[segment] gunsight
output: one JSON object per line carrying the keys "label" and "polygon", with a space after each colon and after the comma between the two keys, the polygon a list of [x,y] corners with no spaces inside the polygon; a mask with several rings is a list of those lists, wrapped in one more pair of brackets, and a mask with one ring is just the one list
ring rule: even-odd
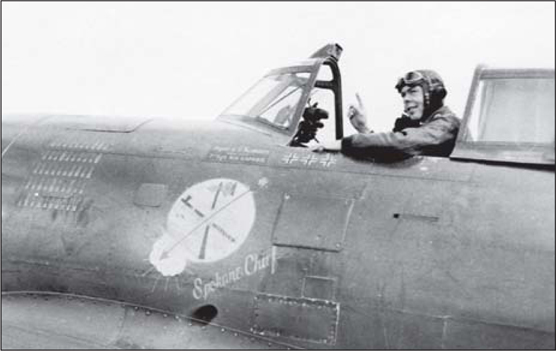
{"label": "gunsight", "polygon": [[305,108],[303,115],[303,120],[299,124],[298,130],[296,134],[292,140],[289,146],[300,147],[306,147],[305,144],[316,138],[316,133],[318,129],[323,127],[324,125],[320,120],[328,119],[329,115],[327,111],[323,109],[317,107],[318,102]]}

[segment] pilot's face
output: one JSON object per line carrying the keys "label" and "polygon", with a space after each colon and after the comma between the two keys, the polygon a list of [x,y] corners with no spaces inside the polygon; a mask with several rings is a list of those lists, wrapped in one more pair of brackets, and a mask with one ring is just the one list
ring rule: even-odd
{"label": "pilot's face", "polygon": [[404,106],[404,112],[408,115],[410,119],[415,120],[419,120],[423,116],[424,106],[424,94],[422,86],[404,86],[400,92],[403,100]]}

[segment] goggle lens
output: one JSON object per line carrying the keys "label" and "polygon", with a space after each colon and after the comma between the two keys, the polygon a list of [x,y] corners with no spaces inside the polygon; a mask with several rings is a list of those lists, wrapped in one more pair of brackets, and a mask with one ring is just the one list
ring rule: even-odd
{"label": "goggle lens", "polygon": [[419,83],[424,80],[425,80],[425,78],[421,73],[416,71],[413,71],[408,73],[399,80],[402,81],[407,85],[413,85]]}
{"label": "goggle lens", "polygon": [[417,85],[422,82],[426,80],[424,76],[424,75],[419,72],[415,71],[410,71],[412,72],[408,72],[405,76],[399,78],[398,82],[397,82],[396,87],[399,91],[403,86],[408,85]]}

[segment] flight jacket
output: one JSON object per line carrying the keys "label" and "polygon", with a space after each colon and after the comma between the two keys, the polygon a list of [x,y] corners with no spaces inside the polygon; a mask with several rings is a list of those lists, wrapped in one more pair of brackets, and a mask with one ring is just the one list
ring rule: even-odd
{"label": "flight jacket", "polygon": [[382,161],[395,161],[417,155],[439,156],[448,157],[453,150],[458,132],[461,124],[460,119],[446,106],[442,106],[430,115],[419,127],[413,128],[406,128],[400,131],[379,133],[359,133],[343,138],[341,144],[341,152],[347,155],[362,158],[373,158]]}

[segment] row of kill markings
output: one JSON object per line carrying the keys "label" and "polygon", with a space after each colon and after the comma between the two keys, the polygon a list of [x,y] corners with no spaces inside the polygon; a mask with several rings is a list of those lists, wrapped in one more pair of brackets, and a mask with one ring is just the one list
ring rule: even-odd
{"label": "row of kill markings", "polygon": [[44,161],[74,162],[83,163],[93,163],[95,164],[99,162],[102,155],[102,153],[75,152],[68,151],[51,150],[43,154],[41,158]]}
{"label": "row of kill markings", "polygon": [[111,144],[98,141],[94,143],[84,144],[76,142],[71,143],[55,141],[48,145],[52,148],[71,149],[83,150],[94,151],[107,151]]}
{"label": "row of kill markings", "polygon": [[42,196],[37,193],[29,192],[30,193],[25,193],[18,199],[17,205],[21,207],[33,207],[37,208],[48,209],[61,210],[69,212],[75,212],[79,210],[85,198],[81,195],[74,194],[68,197],[50,196]]}
{"label": "row of kill markings", "polygon": [[40,163],[38,163],[33,170],[31,174],[37,175],[56,176],[60,176],[74,178],[85,178],[90,179],[95,168],[94,166],[90,166],[71,164]]}
{"label": "row of kill markings", "polygon": [[31,178],[25,183],[24,189],[28,191],[36,191],[45,192],[51,194],[58,194],[62,196],[68,194],[83,194],[85,186],[85,181],[73,179],[49,178]]}
{"label": "row of kill markings", "polygon": [[305,166],[310,166],[314,164],[321,165],[325,167],[329,167],[337,163],[335,157],[330,154],[320,155],[316,155],[312,154],[308,155],[302,155],[295,153],[289,153],[282,157],[282,163],[288,164],[299,163]]}

